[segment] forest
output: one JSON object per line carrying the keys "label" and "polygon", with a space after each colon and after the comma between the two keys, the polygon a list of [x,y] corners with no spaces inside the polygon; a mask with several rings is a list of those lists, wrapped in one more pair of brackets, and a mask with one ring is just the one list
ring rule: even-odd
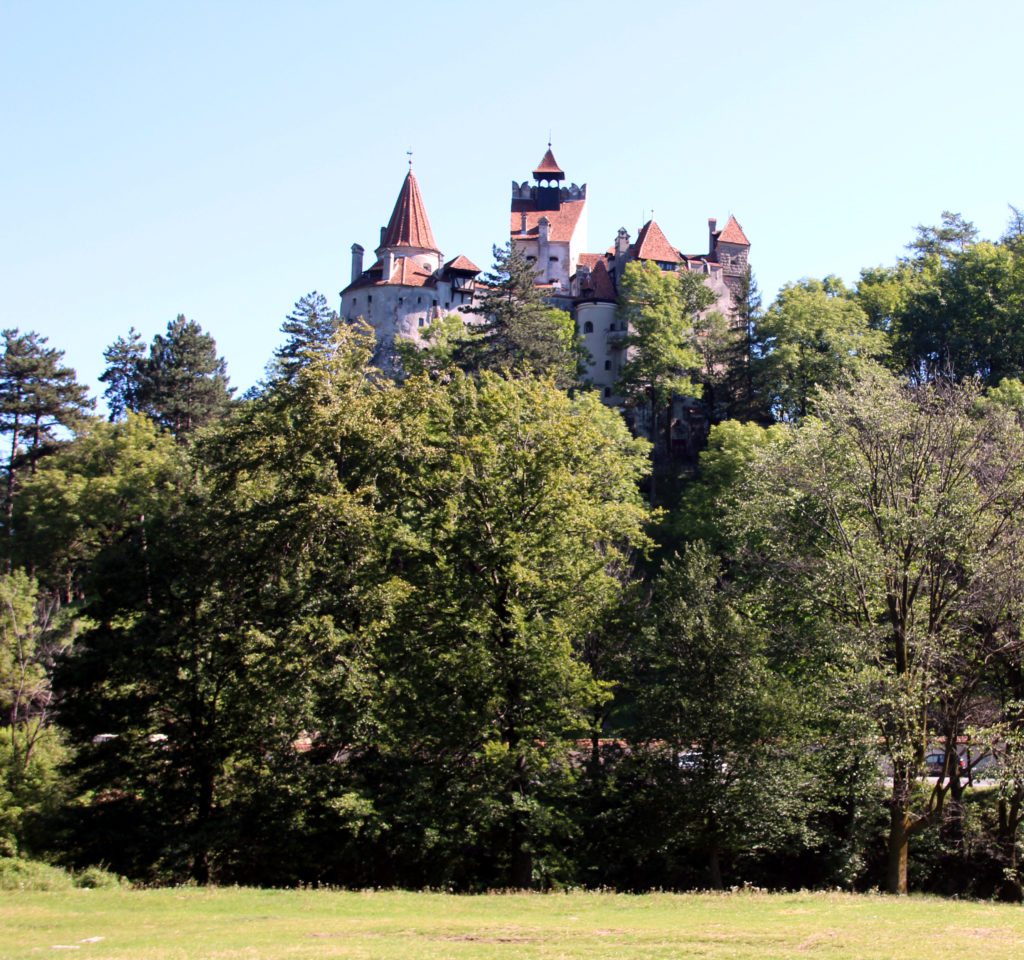
{"label": "forest", "polygon": [[[107,869],[144,884],[328,885],[477,891],[506,888],[717,889],[733,886],[910,890],[1021,901],[1024,765],[1024,219],[1013,210],[1004,236],[987,242],[957,213],[918,230],[897,263],[863,270],[852,288],[833,276],[790,283],[765,307],[750,275],[734,317],[711,313],[701,277],[632,262],[620,282],[619,316],[628,324],[618,410],[581,382],[581,342],[568,315],[547,306],[515,247],[498,248],[471,325],[453,313],[430,327],[425,347],[399,346],[405,375],[394,381],[375,368],[373,330],[341,320],[319,293],[302,296],[282,325],[283,340],[256,386],[236,397],[212,335],[181,315],[148,343],[133,329],[105,349],[105,417],[57,348],[36,332],[5,329],[0,354],[0,430],[4,447],[0,598],[0,855]],[[671,442],[673,397],[701,398],[709,426],[699,459],[675,457]]]}

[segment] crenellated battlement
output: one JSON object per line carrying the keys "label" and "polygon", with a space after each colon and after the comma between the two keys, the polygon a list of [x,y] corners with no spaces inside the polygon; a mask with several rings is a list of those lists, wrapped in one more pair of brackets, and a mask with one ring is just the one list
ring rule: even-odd
{"label": "crenellated battlement", "polygon": [[[525,180],[521,183],[512,180],[512,200],[537,200],[538,185]],[[559,191],[559,199],[563,202],[577,201],[586,199],[587,184],[580,186],[573,183],[568,186],[560,186]]]}

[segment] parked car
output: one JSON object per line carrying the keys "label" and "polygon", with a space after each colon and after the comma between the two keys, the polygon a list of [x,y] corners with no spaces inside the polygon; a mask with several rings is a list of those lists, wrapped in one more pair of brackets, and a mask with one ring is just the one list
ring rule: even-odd
{"label": "parked car", "polygon": [[[932,751],[927,754],[924,760],[925,767],[927,775],[936,777],[944,775],[945,770],[945,765],[946,759],[944,751]],[[967,774],[967,760],[962,756],[957,756],[955,761],[958,765],[958,770],[961,775]]]}

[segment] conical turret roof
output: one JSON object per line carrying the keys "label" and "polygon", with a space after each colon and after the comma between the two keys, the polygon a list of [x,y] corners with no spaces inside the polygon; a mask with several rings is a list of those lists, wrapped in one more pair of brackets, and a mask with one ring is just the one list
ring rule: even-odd
{"label": "conical turret roof", "polygon": [[560,178],[564,177],[564,173],[557,163],[549,146],[541,161],[533,172],[536,177],[556,175]]}
{"label": "conical turret roof", "polygon": [[396,247],[410,247],[439,252],[432,231],[416,178],[410,169],[404,181],[382,241],[381,248]]}

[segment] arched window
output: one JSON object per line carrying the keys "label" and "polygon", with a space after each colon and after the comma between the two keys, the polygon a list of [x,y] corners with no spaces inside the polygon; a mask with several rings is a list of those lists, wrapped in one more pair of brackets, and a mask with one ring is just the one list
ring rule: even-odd
{"label": "arched window", "polygon": [[594,331],[594,327],[592,322],[588,320],[584,324],[584,328],[583,332],[586,334],[593,333]]}

